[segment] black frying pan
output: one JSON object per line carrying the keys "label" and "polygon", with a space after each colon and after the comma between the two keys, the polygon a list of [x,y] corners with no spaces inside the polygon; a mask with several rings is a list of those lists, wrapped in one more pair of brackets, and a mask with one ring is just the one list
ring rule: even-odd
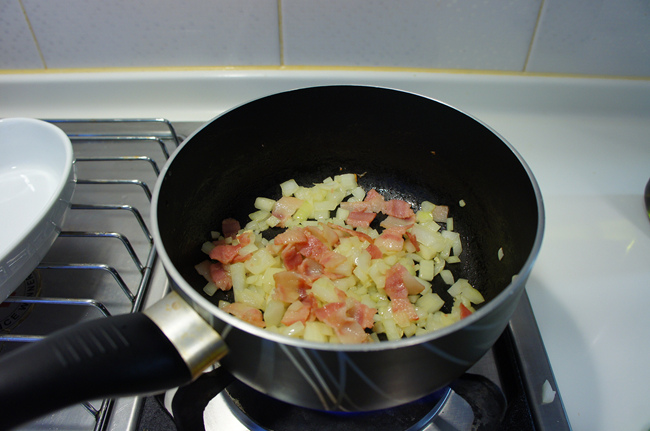
{"label": "black frying pan", "polygon": [[[111,392],[96,393],[69,365],[41,368],[38,378],[49,380],[44,390],[31,385],[24,395],[52,390],[53,373],[76,390],[64,403],[100,396],[111,396],[160,390],[189,381],[220,356],[224,341],[228,352],[220,361],[222,367],[246,384],[270,396],[299,406],[329,411],[367,411],[407,403],[435,391],[458,377],[485,353],[500,336],[518,301],[541,244],[544,223],[541,194],[529,168],[509,144],[480,122],[444,104],[411,93],[371,87],[341,86],[302,89],[270,96],[243,105],[217,117],[185,141],[165,167],[154,192],[152,220],[155,244],[175,290],[160,304],[117,325],[129,342],[128,361],[114,359],[113,372],[104,375],[111,383]],[[279,183],[291,178],[306,185],[346,171],[361,174],[359,182],[365,189],[375,188],[389,198],[400,198],[415,204],[424,200],[447,205],[464,245],[462,263],[449,265],[456,277],[465,277],[488,299],[477,312],[460,322],[430,334],[394,341],[360,345],[333,345],[297,340],[264,331],[225,313],[215,305],[220,296],[208,297],[201,291],[205,282],[193,267],[204,258],[199,247],[227,216],[244,222],[257,196],[279,197]],[[31,346],[0,362],[0,383],[28,356],[44,355],[33,349],[57,349],[61,342],[60,334],[38,343],[49,347]],[[11,382],[0,384],[0,403],[12,402]],[[173,317],[176,309],[189,310],[199,323]],[[438,282],[433,287],[445,297],[446,286]],[[144,353],[137,349],[141,341],[149,344]],[[186,331],[186,325],[204,326]],[[505,253],[502,261],[498,257],[499,248]],[[146,353],[148,363],[138,360]],[[82,361],[84,371],[90,361]]]}

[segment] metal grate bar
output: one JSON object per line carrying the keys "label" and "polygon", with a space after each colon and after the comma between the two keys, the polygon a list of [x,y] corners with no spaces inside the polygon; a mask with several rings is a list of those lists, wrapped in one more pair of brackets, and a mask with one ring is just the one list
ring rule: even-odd
{"label": "metal grate bar", "polygon": [[93,185],[106,185],[110,184],[117,185],[136,185],[141,187],[145,194],[148,200],[151,201],[152,195],[150,190],[147,184],[140,180],[136,179],[115,179],[117,180],[109,179],[78,179],[76,184]]}
{"label": "metal grate bar", "polygon": [[132,162],[137,161],[142,161],[146,162],[150,164],[155,174],[159,175],[160,171],[158,166],[156,162],[151,157],[143,156],[121,156],[119,157],[79,157],[74,160],[78,163],[81,162],[103,162],[126,161]]}
{"label": "metal grate bar", "polygon": [[149,242],[153,244],[153,238],[145,223],[144,219],[138,209],[130,205],[108,205],[94,204],[90,205],[82,204],[72,204],[71,209],[76,210],[122,210],[131,212],[134,216]]}
{"label": "metal grate bar", "polygon": [[[119,123],[126,124],[154,124],[163,126],[171,140],[177,143],[181,143],[177,133],[169,120],[162,118],[115,118],[113,119],[51,119],[45,120],[59,125],[70,124],[101,124],[122,125]],[[106,133],[88,133],[83,136],[106,136]],[[76,135],[72,134],[72,136],[82,136],[80,135]],[[118,136],[122,136],[126,134],[121,134]]]}
{"label": "metal grate bar", "polygon": [[39,269],[74,270],[98,270],[108,272],[113,278],[132,304],[134,301],[134,296],[116,269],[108,265],[100,263],[70,263],[66,264],[52,263],[42,263],[36,267]]}
{"label": "metal grate bar", "polygon": [[165,158],[169,158],[169,152],[166,146],[163,138],[155,136],[126,136],[112,135],[92,136],[80,134],[70,134],[68,135],[73,143],[87,143],[89,144],[96,143],[104,144],[114,142],[122,142],[131,141],[132,143],[137,141],[150,143],[158,146]]}
{"label": "metal grate bar", "polygon": [[135,265],[140,272],[144,271],[144,267],[138,257],[133,247],[127,237],[117,232],[80,232],[64,231],[59,234],[59,237],[80,238],[115,238],[121,241],[121,242],[125,247]]}
{"label": "metal grate bar", "polygon": [[12,296],[5,299],[5,302],[15,303],[38,304],[72,305],[79,305],[97,308],[105,317],[112,315],[103,303],[90,299],[62,298],[32,297]]}

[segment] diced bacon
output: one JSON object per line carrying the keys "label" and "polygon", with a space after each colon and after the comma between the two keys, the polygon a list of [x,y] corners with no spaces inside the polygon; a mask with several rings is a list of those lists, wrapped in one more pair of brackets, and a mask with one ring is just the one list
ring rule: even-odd
{"label": "diced bacon", "polygon": [[463,303],[460,303],[459,307],[460,313],[460,318],[463,319],[471,315],[472,313],[472,311],[467,308]]}
{"label": "diced bacon", "polygon": [[409,326],[410,322],[419,320],[419,317],[417,313],[413,304],[406,298],[398,298],[394,299],[391,299],[391,309],[393,317],[395,321],[400,327],[404,327]]}
{"label": "diced bacon", "polygon": [[246,231],[236,236],[236,238],[239,243],[239,245],[244,246],[251,244],[255,239],[255,235],[253,231]]}
{"label": "diced bacon", "polygon": [[305,231],[307,242],[303,244],[298,245],[297,248],[298,252],[305,256],[313,259],[319,261],[322,255],[331,249],[321,241],[309,231]]}
{"label": "diced bacon", "polygon": [[437,222],[446,222],[448,217],[449,208],[445,205],[436,205],[432,211],[432,216],[434,221]]}
{"label": "diced bacon", "polygon": [[379,237],[375,239],[374,244],[383,252],[396,252],[402,250],[404,243],[404,228],[394,227],[392,228],[384,229],[384,230]]}
{"label": "diced bacon", "polygon": [[370,210],[370,205],[368,202],[360,201],[354,202],[344,201],[346,202],[341,202],[339,205],[341,208],[351,212],[366,212]]}
{"label": "diced bacon", "polygon": [[223,310],[247,322],[259,327],[264,328],[266,324],[263,319],[262,312],[258,309],[253,307],[246,304],[236,302],[226,305]]}
{"label": "diced bacon", "polygon": [[416,237],[415,234],[414,234],[409,231],[407,231],[406,234],[409,240],[414,247],[417,253],[418,252],[420,251],[420,247]]}
{"label": "diced bacon", "polygon": [[377,309],[369,307],[368,306],[357,301],[353,301],[355,302],[351,308],[350,306],[347,314],[354,318],[361,326],[363,328],[372,328],[374,325],[374,316],[377,312]]}
{"label": "diced bacon", "polygon": [[222,221],[222,235],[226,238],[235,238],[237,234],[241,228],[239,221],[233,218],[227,218]]}
{"label": "diced bacon", "polygon": [[341,268],[337,268],[335,271],[331,271],[325,270],[324,271],[323,275],[331,280],[336,280],[344,278],[350,274],[342,274],[338,272],[337,271]]}
{"label": "diced bacon", "polygon": [[300,266],[303,261],[303,257],[296,249],[295,245],[291,245],[284,248],[281,253],[281,258],[286,268],[291,271],[296,270]]}
{"label": "diced bacon", "polygon": [[283,227],[285,221],[293,215],[303,203],[303,201],[297,198],[290,196],[284,196],[275,202],[272,211],[272,215],[280,220],[280,226]]}
{"label": "diced bacon", "polygon": [[406,287],[409,295],[413,295],[421,293],[424,289],[424,285],[418,281],[416,277],[411,274],[404,268],[402,276],[403,276],[403,280]]}
{"label": "diced bacon", "polygon": [[384,197],[373,188],[367,192],[364,202],[368,204],[368,210],[377,213],[381,212],[384,206],[385,202]]}
{"label": "diced bacon", "polygon": [[254,239],[254,234],[252,231],[248,231],[241,234],[236,237],[238,244],[227,244],[222,240],[215,242],[215,248],[212,249],[209,255],[211,259],[216,260],[224,264],[227,264],[246,261],[252,256],[252,254],[240,255],[239,252],[244,246],[250,244]]}
{"label": "diced bacon", "polygon": [[225,291],[231,290],[232,286],[233,286],[232,281],[230,274],[224,266],[220,262],[216,262],[211,264],[209,269],[210,273],[210,277],[212,281],[220,290]]}
{"label": "diced bacon", "polygon": [[272,242],[270,242],[266,245],[265,249],[271,254],[275,256],[280,255],[285,246],[281,245],[277,245]]}
{"label": "diced bacon", "polygon": [[335,246],[339,241],[339,237],[333,229],[326,225],[322,224],[318,226],[311,226],[305,227],[309,232],[318,239],[325,244],[331,247]]}
{"label": "diced bacon", "polygon": [[315,312],[317,319],[329,324],[330,326],[335,327],[335,323],[343,322],[349,317],[345,314],[346,308],[345,302],[337,302],[335,303],[330,303],[316,309]]}
{"label": "diced bacon", "polygon": [[384,203],[381,211],[387,215],[402,219],[407,219],[415,215],[409,203],[405,201],[401,200],[394,199],[384,202]]}
{"label": "diced bacon", "polygon": [[369,338],[368,335],[358,322],[353,320],[344,322],[337,327],[335,331],[340,341],[344,344],[354,344],[367,342]]}
{"label": "diced bacon", "polygon": [[414,225],[416,221],[415,216],[404,219],[399,218],[391,216],[387,216],[379,225],[384,228],[401,227],[408,229]]}
{"label": "diced bacon", "polygon": [[367,212],[363,212],[353,211],[349,213],[349,214],[346,220],[346,224],[350,226],[357,227],[369,227],[371,222],[375,219],[377,213]]}
{"label": "diced bacon", "polygon": [[293,228],[285,231],[277,235],[274,239],[274,244],[279,245],[283,245],[303,243],[307,243],[307,237],[305,234],[305,230],[301,228]]}
{"label": "diced bacon", "polygon": [[371,243],[373,243],[373,239],[368,235],[364,233],[355,231],[355,230],[347,228],[344,227],[333,223],[328,223],[328,226],[334,229],[342,232],[347,234],[351,236],[356,236],[361,239]]}
{"label": "diced bacon", "polygon": [[385,201],[383,196],[374,189],[370,189],[372,190],[368,191],[364,200],[360,202],[341,202],[340,207],[346,210],[353,212],[365,212],[378,213],[382,211]]}
{"label": "diced bacon", "polygon": [[404,298],[408,298],[408,291],[404,282],[400,268],[405,268],[400,264],[394,264],[386,273],[386,279],[384,289],[389,297],[391,299]]}
{"label": "diced bacon", "polygon": [[325,240],[324,242],[328,244],[332,247],[336,246],[339,242],[340,238],[336,231],[330,227],[326,225],[321,223],[320,226],[323,232],[324,238],[325,236]]}
{"label": "diced bacon", "polygon": [[402,298],[407,298],[407,296],[419,293],[424,290],[424,286],[418,281],[416,277],[409,273],[407,269],[401,264],[397,263],[388,270],[386,274],[386,282],[384,288],[387,294],[391,299]]}
{"label": "diced bacon", "polygon": [[281,323],[287,326],[299,321],[304,323],[308,320],[311,310],[311,306],[307,305],[300,301],[293,301],[286,310],[281,321]]}
{"label": "diced bacon", "polygon": [[248,260],[252,257],[253,254],[251,253],[247,253],[249,254],[242,255],[238,253],[237,256],[236,256],[233,258],[231,263],[244,262]]}
{"label": "diced bacon", "polygon": [[314,281],[319,278],[323,275],[324,269],[323,265],[318,262],[314,260],[309,258],[305,258],[302,262],[296,269],[298,273],[304,276],[311,281]]}
{"label": "diced bacon", "polygon": [[368,251],[371,257],[371,259],[379,259],[383,257],[383,254],[379,248],[374,244],[369,244],[367,248],[366,246],[366,251]]}
{"label": "diced bacon", "polygon": [[224,264],[232,263],[234,259],[238,256],[239,250],[243,247],[240,245],[236,245],[220,244],[222,245],[217,245],[210,251],[209,256],[211,259],[216,260]]}
{"label": "diced bacon", "polygon": [[335,293],[336,293],[339,300],[338,302],[344,302],[348,301],[347,306],[351,306],[352,303],[349,301],[357,301],[352,298],[348,298],[346,293],[340,289],[339,288],[335,288]]}
{"label": "diced bacon", "polygon": [[309,320],[314,320],[317,318],[313,315],[313,311],[318,307],[318,301],[312,293],[308,292],[301,300],[302,303],[307,306],[311,309],[312,313],[310,316]]}
{"label": "diced bacon", "polygon": [[303,256],[314,260],[321,264],[327,270],[333,270],[346,261],[345,256],[333,251],[325,244],[308,230],[305,231],[307,239],[307,243],[296,244],[296,250]]}
{"label": "diced bacon", "polygon": [[275,283],[273,294],[274,299],[288,303],[292,303],[302,298],[306,295],[306,291],[310,288],[310,286],[304,276],[292,271],[284,271],[273,274],[273,276]]}
{"label": "diced bacon", "polygon": [[343,343],[349,344],[354,343],[361,343],[368,340],[368,335],[361,324],[352,316],[348,315],[350,308],[347,302],[337,302],[328,304],[315,310],[315,314],[317,318],[333,328],[339,339]]}
{"label": "diced bacon", "polygon": [[347,261],[346,257],[334,251],[328,250],[322,254],[318,260],[324,267],[325,269],[329,270],[333,270],[339,266]]}

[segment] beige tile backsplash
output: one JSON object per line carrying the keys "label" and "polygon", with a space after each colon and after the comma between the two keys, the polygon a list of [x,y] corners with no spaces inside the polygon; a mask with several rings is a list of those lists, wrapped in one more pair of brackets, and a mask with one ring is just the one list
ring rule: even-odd
{"label": "beige tile backsplash", "polygon": [[190,0],[0,0],[0,71],[63,69],[81,69],[256,66],[263,67],[331,66],[438,70],[453,69],[483,71],[650,77],[650,0]]}

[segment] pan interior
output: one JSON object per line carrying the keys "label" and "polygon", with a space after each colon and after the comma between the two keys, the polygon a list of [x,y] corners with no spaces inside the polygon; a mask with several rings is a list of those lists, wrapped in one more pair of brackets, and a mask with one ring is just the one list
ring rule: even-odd
{"label": "pan interior", "polygon": [[[194,135],[179,151],[169,166],[162,183],[158,203],[158,222],[163,245],[176,268],[188,283],[201,292],[206,281],[195,272],[194,265],[205,259],[199,246],[210,237],[210,231],[219,229],[223,218],[233,217],[245,224],[257,196],[280,198],[280,183],[292,178],[302,185],[308,186],[340,173],[358,173],[360,185],[366,189],[375,188],[387,198],[398,198],[417,204],[425,200],[449,206],[455,229],[461,234],[464,250],[459,264],[448,265],[456,277],[465,277],[490,300],[506,287],[523,266],[533,248],[538,226],[538,202],[528,173],[517,157],[499,137],[470,117],[444,104],[409,93],[371,87],[338,86],[303,89],[270,96],[239,107],[215,119]],[[222,297],[218,294],[209,299],[215,303]],[[503,260],[498,259],[499,249],[503,250]]]}

